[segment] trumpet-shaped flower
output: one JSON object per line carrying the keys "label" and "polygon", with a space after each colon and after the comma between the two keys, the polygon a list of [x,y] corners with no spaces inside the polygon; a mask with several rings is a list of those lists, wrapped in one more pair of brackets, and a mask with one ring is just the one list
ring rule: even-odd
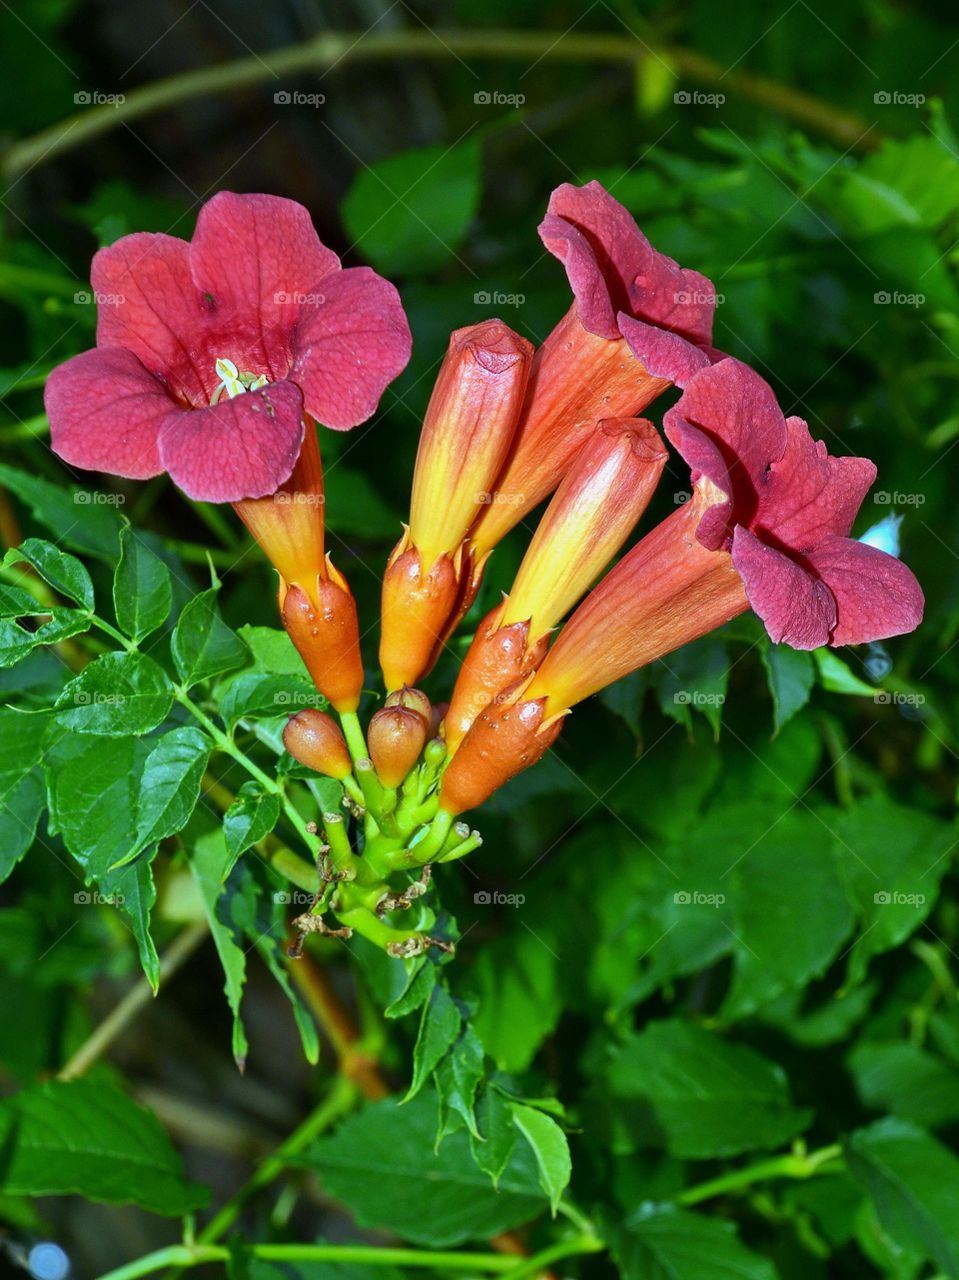
{"label": "trumpet-shaped flower", "polygon": [[445,722],[447,745],[452,754],[477,715],[495,696],[538,665],[546,651],[549,634],[614,557],[644,511],[658,483],[667,455],[654,425],[642,419],[615,419],[601,422],[576,457],[545,512],[521,564],[508,597],[481,622],[461,668]]}
{"label": "trumpet-shaped flower", "polygon": [[432,666],[446,635],[461,615],[479,565],[463,544],[478,507],[489,500],[491,488],[510,445],[522,403],[533,352],[531,344],[495,319],[454,332],[427,409],[414,472],[410,525],[391,554],[383,584],[380,659],[388,690],[414,684]]}
{"label": "trumpet-shaped flower", "polygon": [[673,382],[681,385],[716,356],[710,346],[715,293],[708,278],[682,267],[653,248],[627,211],[596,181],[579,188],[566,183],[554,190],[539,234],[548,250],[564,264],[576,302],[537,351],[522,416],[508,463],[498,480],[496,499],[474,526],[473,541],[479,556],[484,555],[530,510],[554,490],[598,419],[636,416]]}
{"label": "trumpet-shaped flower", "polygon": [[407,364],[412,339],[396,289],[366,266],[342,270],[337,256],[320,242],[304,206],[277,196],[220,193],[203,205],[191,243],[167,235],[135,233],[96,253],[90,277],[99,305],[96,348],[70,359],[51,374],[45,396],[54,450],[70,464],[142,480],[166,471],[191,499],[231,502],[271,495],[290,478],[304,441],[304,415],[338,431],[352,428],[371,416],[385,387]]}

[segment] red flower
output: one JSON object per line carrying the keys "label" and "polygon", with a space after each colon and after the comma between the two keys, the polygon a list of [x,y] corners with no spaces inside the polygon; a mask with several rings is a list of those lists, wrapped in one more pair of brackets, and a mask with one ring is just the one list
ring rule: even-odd
{"label": "red flower", "polygon": [[304,414],[335,430],[348,430],[371,416],[385,387],[406,365],[412,341],[396,288],[367,267],[341,269],[337,256],[320,242],[304,206],[280,197],[222,192],[202,207],[191,243],[167,235],[140,233],[127,236],[95,255],[90,278],[99,305],[97,348],[74,357],[50,374],[45,399],[54,450],[70,464],[142,480],[165,471],[192,499],[231,502],[273,494],[291,475],[304,439]]}
{"label": "red flower", "polygon": [[472,529],[476,557],[481,560],[522,518],[556,488],[599,419],[637,416],[673,382],[681,386],[696,372],[720,356],[710,346],[715,294],[711,281],[694,271],[685,269],[652,247],[627,210],[595,181],[580,188],[564,183],[553,192],[539,233],[548,250],[564,263],[575,303],[537,350],[511,455],[497,482],[497,496]]}
{"label": "red flower", "polygon": [[912,572],[895,557],[847,537],[860,506],[877,473],[874,464],[865,458],[830,458],[824,442],[812,440],[806,423],[796,416],[785,420],[770,388],[758,374],[734,359],[725,359],[692,378],[680,400],[664,417],[665,434],[691,467],[694,482],[702,476],[712,482],[726,498],[706,510],[695,535],[705,548],[729,550],[751,606],[764,622],[772,639],[800,649],[874,641],[913,630],[922,619],[923,594]]}

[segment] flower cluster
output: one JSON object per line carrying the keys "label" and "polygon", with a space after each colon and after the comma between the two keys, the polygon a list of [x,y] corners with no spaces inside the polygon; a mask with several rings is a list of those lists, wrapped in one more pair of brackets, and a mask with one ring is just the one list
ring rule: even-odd
{"label": "flower cluster", "polygon": [[[395,288],[367,268],[342,269],[297,203],[272,197],[219,194],[202,209],[191,244],[165,236],[129,235],[94,258],[93,287],[110,300],[100,310],[96,347],[53,371],[45,394],[54,448],[68,463],[139,479],[165,472],[193,499],[231,503],[278,572],[280,616],[317,686],[339,718],[311,708],[290,719],[283,738],[291,756],[343,784],[346,814],[324,813],[317,903],[297,924],[303,932],[330,932],[326,912],[402,957],[445,942],[429,933],[428,910],[415,930],[396,923],[425,893],[432,864],[462,857],[481,841],[458,817],[545,753],[573,706],[613,682],[753,608],[773,640],[801,649],[867,642],[910,631],[921,621],[923,593],[897,558],[848,534],[876,470],[865,458],[832,458],[799,418],[784,418],[770,387],[752,369],[711,347],[715,295],[711,282],[655,250],[623,208],[596,182],[555,190],[539,232],[546,247],[564,265],[572,293],[571,308],[538,348],[495,318],[453,333],[427,409],[414,472],[409,523],[389,557],[383,580],[379,657],[386,697],[364,731],[357,715],[365,680],[354,596],[325,551],[319,426],[344,431],[367,419],[410,355],[409,328]],[[419,687],[477,596],[488,558],[504,535],[549,497],[509,593],[478,622],[447,705],[435,707]],[[671,385],[682,393],[661,419],[665,438],[690,468],[691,499],[641,536],[618,560],[654,494],[669,455],[655,424],[640,415]]]}

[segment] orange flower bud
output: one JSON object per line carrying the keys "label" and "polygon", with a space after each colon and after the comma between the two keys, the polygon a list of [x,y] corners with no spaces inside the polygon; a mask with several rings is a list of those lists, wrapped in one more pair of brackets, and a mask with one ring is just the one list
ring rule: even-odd
{"label": "orange flower bud", "polygon": [[345,739],[338,725],[331,716],[315,708],[308,708],[290,718],[283,732],[283,742],[288,753],[305,766],[334,779],[341,780],[352,772],[352,763]]}
{"label": "orange flower bud", "polygon": [[728,551],[707,549],[695,536],[705,510],[726,497],[704,477],[696,484],[692,499],[652,530],[618,562],[573,614],[531,682],[527,696],[545,699],[548,715],[557,715],[623,676],[725,624],[748,608],[745,590]]}
{"label": "orange flower bud", "polygon": [[450,619],[455,613],[460,586],[459,577],[462,553],[440,555],[427,572],[417,548],[410,546],[407,532],[391,555],[383,581],[381,612],[381,636],[379,656],[387,689],[393,691],[414,683],[432,667],[442,646]]}
{"label": "orange flower bud", "polygon": [[284,626],[304,661],[316,686],[339,712],[355,711],[359,703],[364,681],[355,601],[345,580],[327,559],[324,573],[315,580],[315,594],[313,598],[297,584],[281,586],[281,610]]}
{"label": "orange flower bud", "polygon": [[476,718],[503,691],[534,670],[545,655],[548,644],[547,634],[530,646],[530,625],[528,620],[503,625],[503,615],[507,605],[505,601],[493,609],[480,623],[457,678],[445,723],[446,742],[451,755],[455,752]]}
{"label": "orange flower bud", "polygon": [[322,467],[316,426],[307,419],[304,440],[298,460],[290,477],[275,493],[263,498],[242,500],[233,504],[235,511],[286,583],[296,583],[307,590],[316,577],[325,573],[324,532],[324,493]]}
{"label": "orange flower bud", "polygon": [[389,707],[396,706],[405,707],[418,712],[428,727],[432,721],[433,710],[428,696],[421,690],[407,686],[404,687],[391,693],[386,697],[384,706]]}
{"label": "orange flower bud", "polygon": [[462,545],[480,505],[489,500],[490,491],[509,448],[523,401],[532,355],[532,345],[497,319],[454,332],[425,416],[414,473],[410,525],[392,553],[384,580],[380,658],[388,690],[414,683],[432,667],[445,640],[469,606],[479,582],[481,567]]}
{"label": "orange flower bud", "polygon": [[374,714],[369,723],[367,738],[371,757],[380,781],[386,786],[393,788],[400,785],[417,761],[426,741],[428,723],[416,710],[401,706],[390,706],[382,709]]}
{"label": "orange flower bud", "polygon": [[479,714],[444,773],[439,794],[439,807],[454,815],[479,806],[497,789],[516,774],[539,760],[560,733],[563,716],[545,717],[545,698],[529,699],[526,690],[528,679],[520,682]]}
{"label": "orange flower bud", "polygon": [[477,505],[489,500],[489,493],[507,455],[521,409],[533,354],[532,345],[496,318],[453,332],[425,417],[416,461],[411,501],[410,540],[420,552],[426,573],[442,553],[452,554],[464,539],[477,514]]}
{"label": "orange flower bud", "polygon": [[650,376],[622,338],[607,339],[590,332],[579,321],[575,304],[536,351],[525,400],[510,459],[497,481],[493,498],[472,530],[472,544],[481,560],[523,517],[555,489],[598,419],[635,416],[668,387],[668,380]]}

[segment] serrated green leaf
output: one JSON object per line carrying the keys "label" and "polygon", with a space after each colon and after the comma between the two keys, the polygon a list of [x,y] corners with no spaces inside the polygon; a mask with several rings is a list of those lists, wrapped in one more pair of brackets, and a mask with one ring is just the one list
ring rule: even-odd
{"label": "serrated green leaf", "polygon": [[456,1116],[465,1125],[474,1139],[481,1140],[474,1109],[476,1094],[484,1073],[485,1053],[483,1044],[469,1023],[465,1023],[461,1035],[435,1069],[434,1078],[439,1098],[440,1116],[437,1141],[441,1140],[451,1129],[450,1120]]}
{"label": "serrated green leaf", "polygon": [[[119,553],[119,537],[122,521],[115,508],[121,500],[115,495],[95,494],[88,490],[76,488],[67,489],[57,484],[4,464],[0,464],[0,484],[14,493],[28,505],[36,518],[64,544],[74,549],[112,563]],[[100,496],[110,501],[99,501]]]}
{"label": "serrated green leaf", "polygon": [[372,1105],[342,1124],[333,1136],[318,1140],[305,1154],[304,1162],[316,1171],[326,1189],[351,1210],[360,1226],[395,1232],[413,1243],[439,1248],[454,1246],[469,1240],[483,1240],[535,1217],[545,1206],[532,1153],[526,1144],[518,1144],[502,1172],[498,1192],[470,1157],[469,1139],[463,1131],[449,1136],[435,1152],[436,1095],[427,1090],[405,1106],[390,1098]]}
{"label": "serrated green leaf", "polygon": [[17,547],[7,552],[2,564],[7,565],[25,562],[31,564],[42,579],[56,591],[84,609],[92,612],[95,606],[93,583],[88,572],[79,559],[47,541],[35,538],[28,538]]}
{"label": "serrated green leaf", "polygon": [[528,1068],[542,1041],[556,1025],[562,1006],[556,953],[543,941],[538,925],[535,933],[525,930],[511,932],[501,943],[497,942],[481,951],[470,974],[471,988],[476,993],[478,1008],[473,1022],[486,1049],[502,1071],[521,1072]]}
{"label": "serrated green leaf", "polygon": [[856,1045],[846,1062],[861,1100],[871,1110],[892,1113],[930,1129],[959,1121],[959,1072],[942,1058],[917,1044],[906,1041],[867,1042]]}
{"label": "serrated green leaf", "polygon": [[413,1078],[404,1101],[409,1102],[422,1088],[440,1060],[446,1053],[458,1035],[462,1020],[460,1010],[443,983],[438,983],[433,989],[423,1008],[413,1059]]}
{"label": "serrated green leaf", "polygon": [[270,675],[254,672],[237,674],[221,691],[219,707],[222,718],[231,729],[243,718],[258,718],[292,714],[306,707],[325,708],[328,704],[309,679],[286,675]]}
{"label": "serrated green leaf", "polygon": [[690,729],[693,709],[706,717],[718,741],[728,682],[729,664],[725,641],[717,635],[708,635],[681,648],[655,665],[652,674],[661,708],[664,713]]}
{"label": "serrated green leaf", "polygon": [[113,602],[118,625],[123,632],[138,642],[161,626],[170,614],[173,601],[172,587],[168,568],[130,526],[124,526],[120,534],[121,553],[113,584]]}
{"label": "serrated green leaf", "polygon": [[103,736],[124,736],[147,733],[163,722],[172,707],[173,688],[164,670],[147,655],[134,652],[114,652],[100,656],[64,687],[55,704],[61,725],[79,733]]}
{"label": "serrated green leaf", "polygon": [[276,794],[264,791],[260,783],[251,779],[244,783],[224,815],[223,832],[227,856],[225,860],[222,875],[224,880],[228,877],[237,860],[245,850],[256,844],[272,831],[279,819],[280,813],[280,799]]}
{"label": "serrated green leaf", "polygon": [[237,633],[248,647],[252,656],[252,671],[274,676],[292,675],[310,678],[302,659],[285,630],[273,627],[246,624],[238,628]]}
{"label": "serrated green leaf", "polygon": [[199,798],[201,781],[212,749],[212,741],[197,728],[187,726],[171,730],[149,744],[151,748],[140,777],[136,806],[136,827],[133,847],[113,867],[119,867],[133,860],[144,849],[182,830],[191,816]]}
{"label": "serrated green leaf", "polygon": [[737,1238],[734,1223],[714,1217],[708,1217],[668,1205],[654,1205],[643,1208],[622,1223],[610,1224],[611,1247],[624,1280],[664,1280],[668,1277],[684,1280],[775,1280],[777,1273],[771,1262],[747,1248]]}
{"label": "serrated green leaf", "polygon": [[554,1216],[563,1193],[571,1178],[572,1166],[566,1135],[554,1119],[537,1109],[515,1102],[510,1102],[514,1123],[533,1151],[539,1172],[540,1185],[549,1197],[552,1212]]}
{"label": "serrated green leaf", "polygon": [[246,924],[255,914],[253,880],[238,878],[224,886],[229,858],[221,832],[217,831],[201,836],[195,843],[190,860],[190,869],[198,885],[214,942],[224,974],[224,989],[233,1017],[232,1050],[234,1058],[240,1068],[244,1067],[248,1051],[248,1043],[240,1011],[246,976],[246,956],[249,948],[246,936]]}
{"label": "serrated green leaf", "polygon": [[0,1141],[5,1155],[0,1169],[0,1191],[35,1196],[79,1194],[92,1201],[116,1204],[134,1204],[153,1213],[176,1217],[204,1205],[208,1198],[207,1189],[185,1181],[181,1161],[155,1117],[103,1079],[67,1082],[50,1081],[34,1086],[0,1102]]}
{"label": "serrated green leaf", "polygon": [[852,695],[863,695],[875,698],[878,692],[876,688],[857,677],[845,662],[830,649],[825,647],[812,651],[822,687],[831,692]]}
{"label": "serrated green leaf", "polygon": [[212,587],[194,597],[184,608],[177,622],[171,642],[171,651],[178,674],[187,687],[240,666],[249,658],[249,651],[241,639],[221,619],[217,605],[218,588]]}
{"label": "serrated green leaf", "polygon": [[[646,1100],[659,1127],[658,1142],[679,1158],[706,1159],[738,1154],[744,1151],[773,1148],[787,1142],[808,1124],[811,1113],[791,1105],[786,1077],[781,1068],[745,1046],[726,1040],[701,1026],[676,1020],[649,1023],[641,1033],[630,1038],[614,1057],[608,1071],[609,1084],[615,1098]],[[657,1142],[656,1128],[650,1128],[649,1139]]]}
{"label": "serrated green leaf", "polygon": [[774,709],[774,726],[777,733],[791,718],[808,703],[815,678],[815,670],[812,657],[807,651],[795,650],[787,645],[769,643],[761,647],[761,657],[766,671]]}
{"label": "serrated green leaf", "polygon": [[477,1166],[489,1175],[494,1187],[498,1186],[499,1180],[511,1157],[516,1141],[517,1133],[510,1104],[499,1090],[492,1085],[487,1087],[477,1106],[477,1116],[480,1140],[471,1135],[471,1151]]}
{"label": "serrated green leaf", "polygon": [[959,1160],[951,1151],[913,1124],[896,1118],[887,1118],[852,1134],[847,1147],[850,1170],[872,1199],[882,1226],[901,1248],[933,1260],[942,1272],[951,1277],[959,1276],[959,1215],[954,1211],[959,1195]]}
{"label": "serrated green leaf", "polygon": [[24,713],[9,709],[0,709],[0,884],[8,877],[16,864],[31,846],[39,818],[45,806],[45,794],[42,771],[38,768],[50,716]]}
{"label": "serrated green leaf", "polygon": [[384,1016],[393,1019],[400,1018],[420,1007],[429,997],[437,980],[437,967],[423,956],[418,961],[410,962],[408,981],[403,989],[384,1009]]}

